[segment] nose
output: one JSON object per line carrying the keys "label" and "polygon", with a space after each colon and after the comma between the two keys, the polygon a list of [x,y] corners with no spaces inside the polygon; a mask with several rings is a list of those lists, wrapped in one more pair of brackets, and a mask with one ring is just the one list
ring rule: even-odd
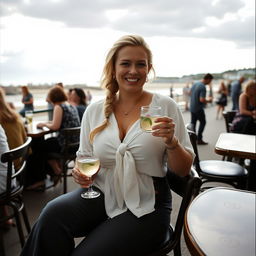
{"label": "nose", "polygon": [[129,73],[134,74],[138,73],[137,72],[137,69],[135,64],[132,64],[130,67]]}

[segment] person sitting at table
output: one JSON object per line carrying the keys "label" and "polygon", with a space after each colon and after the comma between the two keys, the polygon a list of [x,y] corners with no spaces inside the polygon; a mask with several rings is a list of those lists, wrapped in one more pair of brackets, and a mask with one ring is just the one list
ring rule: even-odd
{"label": "person sitting at table", "polygon": [[73,88],[71,92],[70,99],[70,104],[71,104],[77,108],[80,120],[81,122],[85,109],[86,111],[87,106],[86,99],[86,95],[83,89],[79,88]]}
{"label": "person sitting at table", "polygon": [[[54,131],[58,131],[64,128],[80,127],[80,121],[78,113],[76,108],[67,102],[67,96],[63,88],[56,86],[51,88],[47,96],[47,101],[54,105],[53,112],[53,120],[48,122],[44,122],[38,123],[37,127],[40,128],[46,127]],[[42,144],[40,148],[40,152],[47,162],[52,172],[50,173],[55,184],[56,185],[60,179],[60,175],[62,172],[60,162],[56,156],[56,155],[60,153],[63,147],[65,139],[61,133],[58,133],[56,137],[52,137],[45,140]],[[44,186],[44,181],[40,180],[31,185],[27,187],[27,190],[31,190],[39,188]],[[46,177],[46,172],[45,168],[42,168],[41,171],[45,171],[44,175],[40,175],[40,177]],[[31,167],[29,176],[33,176],[33,171]],[[74,138],[74,142],[79,139],[80,138]]]}
{"label": "person sitting at table", "polygon": [[[153,71],[151,51],[142,37],[133,35],[127,35],[119,39],[110,50],[106,58],[102,83],[107,91],[106,98],[89,105],[84,114],[81,127],[80,145],[77,156],[97,156],[100,160],[100,170],[93,178],[95,187],[102,192],[100,196],[94,199],[84,199],[79,195],[92,183],[92,179],[81,173],[76,166],[73,170],[73,176],[76,182],[82,187],[55,199],[47,204],[31,232],[21,254],[22,256],[43,255],[107,255],[116,256],[147,255],[164,243],[170,224],[171,202],[171,193],[166,178],[166,161],[171,170],[181,176],[185,176],[189,173],[193,160],[193,151],[179,107],[171,98],[163,95],[151,93],[143,89],[150,71]],[[140,127],[140,108],[147,105],[154,106],[162,106],[162,116],[157,118],[152,133],[143,132]],[[80,237],[87,236],[75,249],[74,237]]]}
{"label": "person sitting at table", "polygon": [[[15,148],[25,143],[27,137],[26,134],[25,128],[22,120],[20,116],[15,110],[11,108],[9,104],[6,100],[5,98],[5,94],[4,90],[0,87],[0,123],[2,126],[6,134],[9,147],[11,149]],[[16,169],[20,167],[20,162],[21,161],[17,160],[14,163]]]}
{"label": "person sitting at table", "polygon": [[256,83],[253,79],[247,83],[247,84],[244,91],[239,97],[239,110],[232,122],[231,128],[231,132],[248,134],[255,135],[256,135]]}
{"label": "person sitting at table", "polygon": [[29,91],[28,87],[27,86],[23,86],[21,87],[22,93],[22,102],[24,105],[24,106],[20,111],[19,113],[24,117],[25,117],[25,112],[28,110],[34,110],[33,100],[33,96]]}

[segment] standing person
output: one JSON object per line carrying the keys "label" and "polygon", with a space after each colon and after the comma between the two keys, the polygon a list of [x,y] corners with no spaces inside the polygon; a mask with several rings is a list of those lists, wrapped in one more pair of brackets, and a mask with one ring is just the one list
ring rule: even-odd
{"label": "standing person", "polygon": [[86,95],[82,88],[73,88],[71,92],[70,99],[69,103],[77,108],[80,120],[81,122],[85,109],[86,111],[87,106],[86,99]]}
{"label": "standing person", "polygon": [[[81,173],[78,168],[73,168],[73,176],[75,180],[82,188],[61,196],[48,204],[41,214],[30,235],[21,255],[55,255],[74,255],[115,256],[146,255],[163,243],[170,224],[171,196],[166,177],[166,160],[171,170],[182,176],[189,174],[193,158],[192,149],[180,110],[175,102],[169,97],[148,92],[143,89],[148,73],[153,70],[151,52],[143,38],[139,36],[128,35],[121,38],[114,44],[107,55],[101,84],[107,89],[106,99],[90,104],[84,113],[81,129],[80,145],[77,156],[85,156],[96,155],[100,160],[100,170],[93,178],[96,189],[101,191],[101,195],[94,199],[83,199],[80,195],[93,181]],[[143,132],[140,128],[140,107],[146,105],[162,107],[162,116],[157,119],[152,133]],[[79,236],[87,236],[75,249],[73,238]]]}
{"label": "standing person", "polygon": [[219,113],[221,113],[221,118],[222,116],[222,112],[224,111],[225,107],[227,104],[227,99],[228,91],[226,86],[224,82],[222,81],[220,84],[218,91],[219,96],[216,102],[217,106],[216,120],[217,119],[219,118]]}
{"label": "standing person", "polygon": [[200,145],[207,145],[208,143],[204,141],[203,140],[203,133],[206,123],[204,108],[207,103],[211,103],[212,102],[212,98],[210,98],[206,99],[206,85],[210,84],[213,78],[213,77],[210,73],[206,74],[202,80],[195,83],[193,85],[191,89],[191,100],[190,104],[191,120],[191,124],[192,124],[195,131],[196,131],[196,124],[198,120],[200,123],[197,135],[197,139],[198,139],[197,143]]}
{"label": "standing person", "polygon": [[24,105],[24,106],[20,111],[19,113],[24,117],[25,117],[25,111],[30,110],[34,110],[33,100],[33,96],[29,91],[28,87],[27,86],[23,86],[21,87],[22,93],[22,102]]}
{"label": "standing person", "polygon": [[188,105],[189,107],[190,92],[191,90],[188,82],[183,88],[183,99],[185,102],[185,109],[186,111],[190,109],[189,108]]}
{"label": "standing person", "polygon": [[232,82],[231,86],[231,90],[232,106],[232,110],[238,110],[239,108],[239,97],[241,93],[242,89],[242,83],[243,83],[245,79],[244,77],[240,77],[240,79],[236,81]]}
{"label": "standing person", "polygon": [[87,104],[88,105],[91,103],[92,99],[92,95],[90,91],[91,90],[87,90],[86,94]]}

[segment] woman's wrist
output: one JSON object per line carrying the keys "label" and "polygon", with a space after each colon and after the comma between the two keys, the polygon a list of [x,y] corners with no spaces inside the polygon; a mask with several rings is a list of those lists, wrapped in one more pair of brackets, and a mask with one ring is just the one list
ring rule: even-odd
{"label": "woman's wrist", "polygon": [[166,144],[166,149],[170,151],[175,150],[179,145],[179,141],[174,135],[173,137],[170,144]]}

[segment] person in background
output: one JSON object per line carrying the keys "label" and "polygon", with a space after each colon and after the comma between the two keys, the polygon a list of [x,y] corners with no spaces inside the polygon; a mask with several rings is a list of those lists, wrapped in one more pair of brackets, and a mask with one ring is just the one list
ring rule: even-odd
{"label": "person in background", "polygon": [[28,87],[27,86],[23,86],[21,87],[22,93],[22,102],[24,105],[24,107],[19,111],[21,112],[19,112],[21,116],[25,117],[25,111],[30,110],[34,110],[33,100],[33,96],[29,91]]}
{"label": "person in background", "polygon": [[224,82],[222,81],[220,84],[218,91],[219,96],[216,102],[217,106],[216,120],[217,119],[219,118],[219,113],[221,114],[220,118],[222,118],[222,112],[224,111],[225,107],[227,104],[227,99],[228,91],[226,86]]}
{"label": "person in background", "polygon": [[[48,109],[52,111],[49,111],[48,114],[48,120],[51,121],[52,121],[53,115],[53,106],[49,101],[48,104]],[[56,82],[55,86],[58,86],[62,88],[63,90],[64,88],[63,83],[61,82],[57,83]]]}
{"label": "person in background", "polygon": [[[4,130],[6,134],[8,143],[10,149],[16,148],[25,143],[26,139],[26,133],[24,125],[22,120],[19,114],[13,109],[12,109],[8,103],[5,98],[5,94],[2,88],[0,88],[0,123]],[[18,168],[20,162],[16,160],[15,163],[15,168]]]}
{"label": "person in background", "polygon": [[[70,105],[67,101],[67,96],[63,88],[56,86],[51,88],[47,96],[47,101],[54,105],[53,112],[53,121],[38,123],[36,127],[40,128],[46,127],[52,130],[58,131],[64,128],[69,128],[76,127],[80,126],[80,121],[77,110],[74,106]],[[59,161],[55,155],[60,153],[63,147],[65,138],[62,133],[58,133],[57,137],[52,137],[45,140],[40,147],[40,151],[41,157],[45,159],[53,172],[51,175],[55,185],[57,184],[61,177],[62,169]],[[44,186],[44,178],[46,177],[46,169],[41,169],[42,172],[45,172],[40,175],[37,173],[37,177],[41,177],[41,180],[36,180],[36,176],[34,179],[35,182],[27,187],[27,190],[33,190]],[[33,176],[33,170],[31,167],[28,171],[28,176]],[[74,142],[79,139],[80,138],[74,138]]]}
{"label": "person in background", "polygon": [[232,110],[238,110],[239,108],[239,97],[241,93],[242,89],[242,84],[245,80],[245,78],[244,77],[240,77],[239,80],[235,81],[232,82],[231,86],[231,90],[232,106]]}
{"label": "person in background", "polygon": [[[76,166],[73,170],[73,176],[76,182],[82,187],[69,193],[59,197],[49,203],[44,209],[30,234],[21,254],[26,256],[35,255],[107,255],[116,256],[147,255],[164,243],[170,224],[171,202],[171,193],[165,176],[167,171],[166,163],[173,172],[181,176],[187,175],[190,170],[194,156],[192,148],[179,107],[170,97],[151,93],[143,89],[150,71],[153,71],[151,51],[142,37],[133,35],[127,35],[119,39],[110,50],[106,58],[101,85],[106,88],[107,94],[105,99],[90,104],[84,114],[81,127],[80,145],[77,156],[89,156],[94,155],[100,158],[100,169],[94,177],[94,185],[101,191],[101,195],[94,199],[83,199],[80,195],[93,181],[87,176],[82,174]],[[140,112],[141,106],[162,106],[162,117],[156,118],[152,133],[141,132],[140,123]],[[78,236],[87,236],[76,248],[73,240]]]}
{"label": "person in background", "polygon": [[88,105],[91,103],[92,99],[92,95],[90,91],[91,90],[87,90],[86,94],[87,104]]}
{"label": "person in background", "polygon": [[203,140],[203,133],[206,123],[206,121],[204,109],[206,104],[212,102],[212,98],[206,98],[206,85],[210,84],[213,78],[213,77],[210,73],[206,74],[202,80],[195,83],[193,85],[191,89],[190,109],[191,115],[191,123],[193,127],[194,131],[196,131],[196,124],[198,120],[200,123],[199,128],[197,134],[197,143],[200,145],[207,145],[208,143],[204,141]]}
{"label": "person in background", "polygon": [[77,108],[80,120],[81,122],[85,109],[86,111],[87,106],[86,99],[86,95],[83,90],[84,89],[78,88],[73,88],[71,92],[70,99],[70,104],[71,104]]}
{"label": "person in background", "polygon": [[253,135],[256,135],[256,83],[253,79],[246,84],[245,90],[239,97],[239,110],[232,122],[231,131],[237,133],[241,133]]}
{"label": "person in background", "polygon": [[188,82],[183,88],[183,99],[185,103],[185,109],[186,111],[190,109],[189,108],[188,105],[189,107],[190,92],[191,90]]}

